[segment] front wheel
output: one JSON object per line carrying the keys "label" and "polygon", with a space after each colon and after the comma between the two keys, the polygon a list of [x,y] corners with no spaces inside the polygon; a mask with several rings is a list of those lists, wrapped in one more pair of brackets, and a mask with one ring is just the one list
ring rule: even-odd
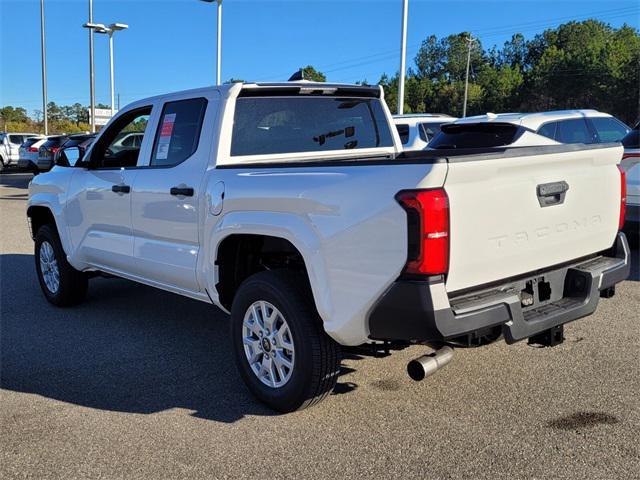
{"label": "front wheel", "polygon": [[87,274],[74,269],[67,260],[55,227],[51,225],[44,225],[38,229],[35,239],[35,256],[36,270],[41,288],[47,300],[57,306],[70,306],[81,302],[85,297],[88,285],[88,279]]}
{"label": "front wheel", "polygon": [[242,283],[234,299],[231,312],[231,333],[236,364],[243,379],[253,394],[270,407],[281,412],[290,412],[311,406],[325,398],[333,389],[337,380],[340,364],[339,345],[325,333],[320,318],[316,311],[306,279],[295,271],[275,270],[254,274]]}

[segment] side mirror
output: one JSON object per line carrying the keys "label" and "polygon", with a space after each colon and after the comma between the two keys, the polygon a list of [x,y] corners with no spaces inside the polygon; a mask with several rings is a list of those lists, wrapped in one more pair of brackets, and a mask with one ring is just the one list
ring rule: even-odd
{"label": "side mirror", "polygon": [[56,158],[55,156],[54,163],[59,166],[73,167],[80,161],[82,156],[79,147],[69,147],[59,150],[56,154]]}

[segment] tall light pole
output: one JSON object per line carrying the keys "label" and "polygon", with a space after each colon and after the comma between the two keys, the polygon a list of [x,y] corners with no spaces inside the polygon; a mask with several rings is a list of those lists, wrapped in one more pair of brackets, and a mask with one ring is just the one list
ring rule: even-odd
{"label": "tall light pole", "polygon": [[44,0],[40,0],[41,22],[41,55],[42,77],[43,112],[43,118],[44,134],[48,136],[48,132],[47,95],[46,63],[45,36],[45,25],[44,4]]}
{"label": "tall light pole", "polygon": [[408,4],[408,0],[403,0],[402,22],[401,35],[401,53],[400,66],[398,90],[398,106],[397,110],[399,115],[403,114],[404,100],[404,92],[405,74],[406,64],[405,66],[406,56],[407,30]]}
{"label": "tall light pole", "polygon": [[118,23],[113,23],[108,26],[98,23],[88,23],[83,25],[83,27],[93,30],[97,33],[104,34],[108,34],[109,38],[109,51],[110,73],[110,87],[111,109],[111,116],[115,115],[115,97],[114,74],[114,59],[113,36],[113,32],[128,29],[128,24]]}
{"label": "tall light pole", "polygon": [[216,70],[215,75],[216,81],[216,85],[221,85],[221,44],[222,22],[222,0],[200,0],[209,3],[217,2],[217,31],[216,54]]}
{"label": "tall light pole", "polygon": [[[89,29],[89,52],[90,82],[90,120],[92,133],[95,133],[96,129],[95,120],[95,86],[94,63],[94,46],[93,29]],[[93,23],[93,0],[89,0],[89,24]]]}
{"label": "tall light pole", "polygon": [[468,46],[468,51],[466,68],[465,83],[464,97],[463,106],[463,117],[466,117],[467,102],[468,96],[468,84],[470,65],[471,53],[472,45],[475,40],[471,35],[467,38]]}

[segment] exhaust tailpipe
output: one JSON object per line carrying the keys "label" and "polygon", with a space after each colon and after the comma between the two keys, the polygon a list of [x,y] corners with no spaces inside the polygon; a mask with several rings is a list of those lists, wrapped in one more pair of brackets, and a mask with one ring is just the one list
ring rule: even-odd
{"label": "exhaust tailpipe", "polygon": [[408,375],[415,381],[421,381],[449,363],[453,357],[454,350],[448,346],[444,346],[427,355],[424,355],[415,359],[408,363],[407,368]]}

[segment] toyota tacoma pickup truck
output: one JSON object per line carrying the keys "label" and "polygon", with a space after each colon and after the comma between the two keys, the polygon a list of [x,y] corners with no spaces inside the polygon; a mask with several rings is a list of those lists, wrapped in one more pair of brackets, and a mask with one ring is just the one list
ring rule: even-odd
{"label": "toyota tacoma pickup truck", "polygon": [[[547,145],[529,147],[521,140],[536,133],[515,124],[443,126],[444,141],[431,151],[404,153],[380,87],[303,82],[237,83],[142,99],[119,111],[82,156],[72,148],[64,151],[65,160],[30,183],[27,214],[35,246],[35,266],[44,297],[55,306],[75,305],[84,298],[90,278],[102,274],[121,277],[209,303],[231,314],[230,337],[237,366],[250,391],[272,408],[287,413],[316,403],[331,393],[339,373],[341,347],[369,345],[380,350],[415,344],[428,346],[427,354],[408,364],[409,375],[420,380],[449,361],[456,346],[479,346],[503,338],[509,345],[522,339],[550,346],[562,341],[562,325],[594,312],[601,296],[609,297],[629,272],[629,248],[621,229],[624,216],[624,177],[618,165],[623,154],[621,144],[561,145],[549,139]],[[128,146],[119,140],[136,132],[141,140]]]}

